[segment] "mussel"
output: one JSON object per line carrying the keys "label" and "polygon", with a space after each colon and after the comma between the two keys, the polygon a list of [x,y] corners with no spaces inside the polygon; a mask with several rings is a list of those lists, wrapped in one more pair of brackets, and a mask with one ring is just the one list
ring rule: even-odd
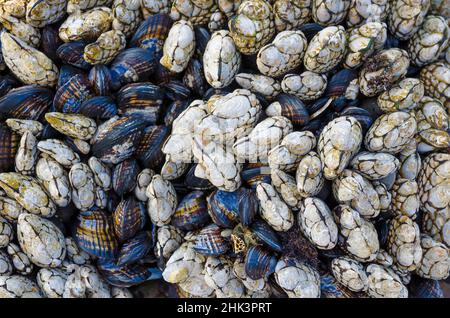
{"label": "mussel", "polygon": [[112,88],[112,84],[111,75],[109,69],[104,65],[96,65],[92,67],[88,75],[88,79],[93,89],[96,94],[102,96],[109,95],[110,91]]}
{"label": "mussel", "polygon": [[161,270],[153,266],[143,265],[136,263],[129,265],[120,266],[116,265],[114,261],[100,261],[97,265],[100,272],[106,280],[109,283],[114,286],[123,287],[128,287],[140,284],[146,281],[159,279],[163,276]]}
{"label": "mussel", "polygon": [[114,191],[120,196],[132,191],[135,187],[136,181],[137,176],[140,170],[137,161],[134,159],[126,159],[115,166],[112,173],[112,183]]}
{"label": "mussel", "polygon": [[95,96],[83,102],[80,107],[79,112],[84,115],[91,118],[103,119],[104,120],[109,119],[117,115],[118,111],[117,106],[113,99],[108,96]]}
{"label": "mussel", "polygon": [[169,15],[164,13],[159,13],[149,17],[138,27],[130,41],[130,46],[134,46],[146,49],[147,48],[154,50],[155,54],[159,54],[162,50],[165,40],[173,23],[173,22]]}
{"label": "mussel", "polygon": [[226,228],[233,228],[239,219],[239,199],[240,191],[228,192],[220,190],[216,190],[210,194],[207,198],[208,211],[214,223],[221,227]]}
{"label": "mussel", "polygon": [[77,74],[71,78],[57,90],[54,98],[53,105],[57,111],[69,113],[75,113],[79,112],[82,103],[95,95],[88,80],[86,76],[81,74]]}
{"label": "mussel", "polygon": [[120,249],[118,254],[117,265],[122,266],[134,263],[139,260],[143,258],[150,251],[153,246],[153,243],[151,233],[147,231],[143,231],[138,233],[131,239],[125,242]]}
{"label": "mussel", "polygon": [[246,273],[250,278],[255,280],[263,278],[268,276],[275,271],[275,267],[277,263],[277,258],[273,255],[272,255],[260,246],[253,246],[248,249],[245,259],[245,269]]}
{"label": "mussel", "polygon": [[209,222],[210,222],[210,217],[207,210],[205,195],[203,191],[198,191],[198,190],[190,193],[185,196],[178,205],[176,210],[171,220],[171,224],[176,227],[180,229],[188,231],[198,229]]}
{"label": "mussel", "polygon": [[164,160],[164,156],[161,150],[164,143],[170,132],[168,127],[163,125],[157,126],[150,126],[146,128],[143,132],[143,136],[137,148],[136,155],[137,159],[139,160],[143,167],[148,168],[154,168],[159,166]]}
{"label": "mussel", "polygon": [[113,214],[113,221],[114,231],[119,241],[123,242],[131,238],[139,231],[143,228],[146,222],[146,209],[145,204],[136,200],[134,196],[129,196],[121,201],[117,206]]}
{"label": "mussel", "polygon": [[227,230],[223,230],[215,224],[211,224],[200,231],[197,236],[193,247],[195,251],[201,254],[211,256],[217,256],[225,253],[229,250],[230,246],[229,239],[226,234]]}

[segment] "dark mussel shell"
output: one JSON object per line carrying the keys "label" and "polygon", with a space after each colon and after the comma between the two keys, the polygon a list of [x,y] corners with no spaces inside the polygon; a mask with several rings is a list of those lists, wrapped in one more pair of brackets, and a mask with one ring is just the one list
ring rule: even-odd
{"label": "dark mussel shell", "polygon": [[240,220],[243,225],[248,226],[252,223],[259,210],[259,203],[258,199],[254,190],[242,188],[238,190],[240,192],[239,197],[239,202],[238,211]]}
{"label": "dark mussel shell", "polygon": [[252,189],[256,189],[257,185],[262,182],[265,183],[271,183],[270,167],[267,166],[260,163],[248,163],[244,168],[241,173],[243,179]]}
{"label": "dark mussel shell", "polygon": [[153,244],[152,239],[151,233],[148,231],[142,231],[144,232],[137,233],[134,237],[123,244],[118,254],[117,265],[122,266],[134,263],[139,260],[143,258],[151,249]]}
{"label": "dark mussel shell", "polygon": [[28,85],[10,90],[6,95],[0,98],[0,113],[10,118],[24,119],[39,120],[43,119],[44,114],[48,111],[52,104],[53,96],[52,90],[44,87],[33,85]]}
{"label": "dark mussel shell", "polygon": [[413,276],[408,288],[411,298],[444,298],[444,294],[440,282],[436,280],[426,279],[417,276]]}
{"label": "dark mussel shell", "polygon": [[130,192],[134,189],[136,182],[136,178],[140,171],[139,165],[135,159],[126,159],[115,166],[112,172],[112,185],[115,192],[120,196],[124,195],[126,193]]}
{"label": "dark mussel shell", "polygon": [[321,295],[322,296],[326,298],[352,298],[356,297],[355,293],[354,293],[347,289],[337,282],[333,275],[329,273],[324,273],[326,274],[321,275],[320,279]]}
{"label": "dark mussel shell", "polygon": [[207,198],[208,211],[214,223],[221,227],[226,228],[233,228],[239,220],[239,202],[240,190],[232,192],[228,192],[220,190],[216,190],[210,194]]}
{"label": "dark mussel shell", "polygon": [[387,37],[383,48],[384,49],[398,48],[400,45],[400,40],[398,39],[388,31],[387,33]]}
{"label": "dark mussel shell", "polygon": [[202,229],[202,230],[197,234],[193,249],[199,253],[204,255],[211,256],[216,256],[224,254],[230,249],[230,245],[229,238],[223,235],[224,230],[219,227],[215,224],[212,224]]}
{"label": "dark mussel shell", "polygon": [[149,48],[157,54],[161,52],[165,41],[172,25],[173,21],[168,14],[163,13],[159,13],[149,17],[143,22],[138,27],[130,41],[130,46],[138,47],[146,49]]}
{"label": "dark mussel shell", "polygon": [[282,111],[281,110],[281,115],[291,120],[292,124],[300,126],[308,123],[309,119],[309,115],[307,110],[304,104],[300,99],[293,95],[283,93],[277,96],[277,101],[280,103]]}
{"label": "dark mussel shell", "polygon": [[199,178],[195,176],[195,171],[197,164],[193,164],[189,169],[185,176],[184,183],[185,187],[189,189],[196,190],[209,190],[215,187],[210,183],[208,179]]}
{"label": "dark mussel shell", "polygon": [[57,88],[59,88],[67,83],[73,76],[78,75],[85,75],[84,71],[73,66],[68,65],[64,65],[60,68],[57,86]]}
{"label": "dark mussel shell", "polygon": [[19,82],[13,77],[9,75],[1,75],[0,78],[0,96],[3,96],[9,92],[10,90],[19,85]]}
{"label": "dark mussel shell", "polygon": [[174,78],[178,75],[173,73],[172,72],[159,63],[158,63],[155,69],[154,73],[151,78],[153,83],[160,85],[168,83]]}
{"label": "dark mussel shell", "polygon": [[151,266],[143,265],[136,263],[128,265],[120,266],[111,261],[99,261],[97,264],[99,271],[109,284],[119,287],[129,287],[140,284],[146,281],[151,280],[156,280],[162,278],[162,274],[161,270],[155,267]]}
{"label": "dark mussel shell", "polygon": [[139,83],[129,84],[120,89],[117,94],[117,104],[119,108],[119,113],[120,113],[126,116],[131,115],[138,115],[149,124],[155,124],[158,118],[164,97],[164,91],[159,87],[151,83],[147,82],[145,83]]}
{"label": "dark mussel shell", "polygon": [[59,34],[58,29],[48,25],[43,28],[42,29],[41,36],[40,51],[42,52],[53,61],[57,61],[58,57],[57,52],[56,52],[58,47],[63,43],[59,36]]}
{"label": "dark mussel shell", "polygon": [[[108,199],[106,208],[109,213],[113,214],[121,201],[122,198],[117,195],[114,191],[109,191],[108,194]],[[120,240],[121,240],[120,236],[119,239]],[[145,220],[145,217],[144,218]]]}
{"label": "dark mussel shell", "polygon": [[199,26],[194,27],[194,28],[196,44],[195,54],[201,59],[208,43],[211,37],[211,35],[207,28]]}
{"label": "dark mussel shell", "polygon": [[312,132],[318,138],[320,134],[320,133],[324,126],[323,122],[319,119],[316,118],[316,119],[311,120],[308,124],[302,127],[302,130]]}
{"label": "dark mussel shell", "polygon": [[312,38],[319,32],[325,28],[317,23],[306,23],[299,27],[299,31],[300,29],[304,34],[307,39],[308,43],[309,43]]}
{"label": "dark mussel shell", "polygon": [[91,68],[88,75],[88,79],[96,95],[103,96],[109,95],[111,90],[112,84],[111,75],[108,67],[100,64],[101,65],[96,65]]}
{"label": "dark mussel shell", "polygon": [[137,117],[122,117],[117,119],[113,119],[98,127],[96,135],[91,140],[91,148],[93,155],[102,160],[102,162],[116,164],[132,156],[137,148],[143,134],[143,130],[146,125],[146,122]]}
{"label": "dark mussel shell", "polygon": [[90,84],[86,76],[81,74],[77,74],[71,78],[57,90],[54,98],[53,105],[57,111],[68,113],[78,113],[80,109],[81,104],[85,101],[89,99],[95,95]]}
{"label": "dark mussel shell", "polygon": [[64,64],[68,64],[79,68],[84,70],[88,70],[93,66],[87,62],[84,58],[84,50],[87,43],[83,41],[74,41],[72,42],[65,43],[58,47],[57,52],[56,50],[57,55]]}
{"label": "dark mussel shell", "polygon": [[122,200],[117,206],[113,214],[113,221],[114,231],[119,241],[123,242],[131,238],[139,231],[143,228],[146,222],[146,208],[144,203],[139,201],[133,196],[129,196],[129,197]]}
{"label": "dark mussel shell", "polygon": [[108,96],[95,96],[83,102],[80,107],[80,113],[88,117],[92,118],[103,119],[101,120],[109,119],[117,115],[118,111],[117,106],[113,99]]}
{"label": "dark mussel shell", "polygon": [[190,96],[191,92],[189,88],[182,82],[178,80],[171,80],[171,81],[162,85],[164,88],[166,97],[172,100],[172,101],[183,100],[187,99]]}
{"label": "dark mussel shell", "polygon": [[346,69],[342,69],[333,75],[329,81],[325,92],[323,96],[330,97],[338,97],[344,95],[348,87],[350,82],[355,79],[358,75],[357,71]]}
{"label": "dark mussel shell", "polygon": [[210,217],[208,213],[206,202],[205,195],[202,191],[193,191],[185,196],[178,205],[171,219],[171,224],[176,227],[183,230],[189,231],[198,229],[210,222]]}
{"label": "dark mussel shell", "polygon": [[[334,101],[333,98],[327,97],[321,97],[313,102],[309,104],[308,103],[307,109],[310,115],[310,120],[314,120],[318,118],[325,116],[323,115],[329,112],[329,109],[332,109],[332,105]],[[309,127],[309,123],[308,123],[301,128],[306,129],[305,127]]]}
{"label": "dark mussel shell", "polygon": [[110,70],[112,84],[112,88],[116,90],[129,83],[146,81],[145,80],[153,73],[158,62],[158,55],[154,53],[154,49],[130,48],[121,52],[114,60],[111,65]]}
{"label": "dark mussel shell", "polygon": [[199,96],[203,96],[207,89],[208,85],[204,76],[203,66],[201,62],[197,59],[191,59],[187,67],[183,76],[182,80],[185,86],[191,90],[191,91]]}
{"label": "dark mussel shell", "polygon": [[170,133],[169,127],[162,125],[158,126],[150,126],[146,128],[143,133],[143,136],[139,144],[135,155],[144,168],[155,168],[162,164],[164,160],[164,155],[161,150],[164,143]]}
{"label": "dark mussel shell", "polygon": [[277,263],[277,258],[273,255],[266,251],[263,247],[259,246],[251,246],[248,250],[245,259],[245,271],[248,277],[255,280],[263,278],[268,276],[275,271],[275,267]]}
{"label": "dark mussel shell", "polygon": [[118,250],[118,242],[114,232],[113,223],[111,217],[101,210],[89,210],[87,211],[81,211],[77,217],[75,224],[74,237],[78,246],[84,251],[90,255],[102,259],[113,259],[116,257]]}
{"label": "dark mussel shell", "polygon": [[0,172],[7,172],[14,171],[15,163],[15,157],[17,152],[18,146],[20,140],[20,136],[12,131],[4,124],[0,122]]}
{"label": "dark mussel shell", "polygon": [[253,234],[255,234],[261,242],[269,248],[277,252],[282,252],[282,245],[276,233],[267,223],[263,221],[258,219],[253,222],[250,227]]}
{"label": "dark mussel shell", "polygon": [[339,114],[339,116],[351,116],[355,118],[361,124],[363,131],[364,135],[371,126],[373,122],[374,121],[369,112],[365,109],[358,107],[351,106],[344,108]]}
{"label": "dark mussel shell", "polygon": [[167,109],[167,110],[164,117],[164,124],[167,126],[171,126],[174,120],[190,105],[191,101],[192,100],[188,99],[186,100],[178,100],[171,103]]}
{"label": "dark mussel shell", "polygon": [[40,137],[42,140],[49,139],[62,139],[63,137],[63,135],[52,127],[51,125],[47,123],[48,124],[44,124],[44,127],[42,132],[41,133]]}

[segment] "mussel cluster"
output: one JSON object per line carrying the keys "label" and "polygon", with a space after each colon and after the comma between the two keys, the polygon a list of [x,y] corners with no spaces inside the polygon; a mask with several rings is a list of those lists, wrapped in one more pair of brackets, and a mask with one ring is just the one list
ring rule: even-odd
{"label": "mussel cluster", "polygon": [[450,2],[446,0],[171,0],[0,0],[0,249],[0,297],[98,298],[143,296],[146,285],[155,284],[164,296],[187,297],[341,297],[444,297],[439,283],[450,275]]}

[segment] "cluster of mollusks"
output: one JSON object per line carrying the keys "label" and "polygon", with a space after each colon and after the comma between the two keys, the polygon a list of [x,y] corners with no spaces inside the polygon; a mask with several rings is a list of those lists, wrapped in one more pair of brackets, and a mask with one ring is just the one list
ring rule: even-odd
{"label": "cluster of mollusks", "polygon": [[450,58],[447,0],[349,0],[162,0],[48,0],[18,1],[4,0],[0,2],[1,43],[0,82],[0,297],[45,297],[88,298],[140,296],[155,285],[165,296],[192,297],[391,297],[442,296],[439,281],[449,276],[449,116]]}

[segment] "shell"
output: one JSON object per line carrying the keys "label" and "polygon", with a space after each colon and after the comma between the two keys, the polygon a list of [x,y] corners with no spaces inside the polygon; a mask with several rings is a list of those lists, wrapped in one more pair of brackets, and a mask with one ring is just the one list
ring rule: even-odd
{"label": "shell", "polygon": [[203,191],[193,191],[188,194],[181,200],[176,209],[172,217],[171,222],[172,225],[179,229],[189,231],[199,229],[201,228],[210,221],[208,210],[206,203],[205,195]]}
{"label": "shell", "polygon": [[210,85],[215,88],[222,88],[228,86],[234,79],[239,70],[241,63],[241,58],[240,54],[237,50],[229,31],[222,30],[213,33],[205,49],[203,56],[203,63],[205,78]]}
{"label": "shell", "polygon": [[36,215],[28,214],[21,214],[18,219],[17,228],[17,237],[21,248],[35,265],[46,268],[54,268],[60,266],[66,255],[66,247],[63,233],[51,222]]}
{"label": "shell", "polygon": [[275,32],[275,26],[272,8],[269,3],[263,0],[251,0],[242,2],[237,11],[237,14],[230,18],[228,25],[229,30],[237,48],[242,54],[249,55],[255,54],[261,48],[272,38]]}
{"label": "shell", "polygon": [[151,233],[147,231],[142,232],[138,233],[131,239],[125,242],[122,246],[118,254],[117,263],[118,266],[122,266],[135,263],[141,259],[151,250],[153,243]]}
{"label": "shell", "polygon": [[12,275],[10,276],[0,276],[0,297],[5,298],[44,298],[37,284],[30,279],[19,275]]}
{"label": "shell", "polygon": [[263,75],[246,73],[240,73],[236,75],[235,80],[242,88],[247,89],[256,94],[260,94],[269,99],[276,97],[280,93],[281,89],[280,83],[276,80],[272,78]]}
{"label": "shell", "polygon": [[310,71],[306,71],[298,75],[294,74],[287,74],[283,79],[281,83],[281,88],[285,93],[294,95],[304,101],[308,101],[317,99],[324,93],[327,86],[327,79],[325,75],[315,73]]}
{"label": "shell", "polygon": [[71,168],[69,172],[69,180],[72,187],[72,200],[76,207],[80,210],[85,211],[89,209],[94,205],[95,201],[95,187],[96,187],[92,171],[89,166],[83,163],[75,163]]}
{"label": "shell", "polygon": [[13,266],[11,261],[9,257],[6,253],[7,252],[0,251],[0,275],[3,276],[9,276],[12,274],[13,270]]}
{"label": "shell", "polygon": [[51,269],[43,268],[38,272],[36,277],[37,283],[40,288],[46,296],[48,298],[62,298],[63,296],[65,284],[67,280],[68,275],[63,271],[59,269]]}
{"label": "shell", "polygon": [[103,259],[112,259],[117,255],[118,249],[118,242],[115,236],[113,223],[110,217],[104,212],[100,210],[88,210],[86,211],[81,211],[77,218],[74,231],[74,238],[80,248],[93,257]]}
{"label": "shell", "polygon": [[149,199],[148,204],[148,212],[152,222],[158,226],[161,226],[170,222],[172,216],[175,212],[177,204],[177,199],[176,192],[172,185],[170,181],[166,181],[159,175],[154,175],[151,182],[147,188],[146,193]]}
{"label": "shell", "polygon": [[98,7],[89,10],[83,13],[79,12],[76,12],[70,15],[59,28],[59,37],[65,42],[80,40],[94,40],[100,36],[104,32],[110,29],[113,18],[111,9],[104,7]]}
{"label": "shell", "polygon": [[17,222],[18,216],[23,213],[25,213],[25,211],[22,207],[16,200],[5,197],[0,196],[0,216],[4,218],[8,221],[13,223]]}
{"label": "shell", "polygon": [[155,280],[161,279],[161,271],[158,269],[153,267],[142,265],[138,263],[132,264],[133,265],[117,266],[114,262],[108,261],[103,261],[98,265],[99,271],[101,274],[109,284],[119,287],[129,287],[141,284],[149,280]]}
{"label": "shell", "polygon": [[197,236],[196,235],[195,243],[193,247],[195,251],[203,255],[210,256],[217,256],[226,253],[230,249],[230,245],[227,237],[226,236],[226,231],[224,231],[215,224],[210,224],[212,225],[207,226],[200,230]]}
{"label": "shell", "polygon": [[40,151],[48,155],[53,159],[63,166],[67,168],[71,167],[72,165],[80,162],[80,158],[78,154],[71,149],[67,144],[63,142],[58,139],[47,139],[38,142],[37,146]]}
{"label": "shell", "polygon": [[426,235],[421,235],[421,245],[423,252],[423,257],[416,270],[416,273],[420,276],[424,278],[438,280],[446,279],[449,276],[450,268],[449,250],[444,244],[436,242],[433,239]]}
{"label": "shell", "polygon": [[430,1],[423,0],[414,2],[409,0],[394,0],[390,5],[390,9],[388,15],[388,24],[390,32],[396,37],[401,40],[406,40],[412,37],[417,31],[421,25],[428,10],[430,5]]}
{"label": "shell", "polygon": [[282,259],[276,264],[274,276],[277,283],[287,294],[289,298],[320,298],[321,291],[320,286],[320,277],[318,272],[312,267],[306,263],[302,263],[294,259]]}
{"label": "shell", "polygon": [[309,115],[307,110],[304,104],[300,99],[300,98],[293,95],[286,94],[282,94],[278,95],[275,102],[274,102],[267,107],[265,111],[268,116],[283,116],[287,118],[295,125],[301,126],[306,125],[309,121]]}
{"label": "shell", "polygon": [[120,31],[116,30],[112,30],[101,34],[99,38],[93,43],[87,45],[84,49],[84,60],[93,65],[100,64],[108,64],[118,55],[120,51],[124,49],[126,45],[126,40],[125,35]]}
{"label": "shell", "polygon": [[167,260],[172,254],[176,250],[177,250],[183,241],[182,232],[173,226],[169,225],[165,225],[158,228],[157,233],[157,239],[155,249],[154,251],[156,256]]}
{"label": "shell", "polygon": [[136,151],[136,155],[141,164],[145,167],[150,168],[156,168],[163,163],[163,154],[162,149],[165,142],[169,135],[169,131],[168,127],[163,125],[157,126],[149,126],[144,130],[144,134],[138,147]]}
{"label": "shell", "polygon": [[321,161],[319,156],[315,151],[311,151],[302,158],[297,168],[296,173],[296,184],[297,190],[300,196],[305,197],[315,196],[321,191],[324,184],[324,180]]}
{"label": "shell", "polygon": [[394,156],[388,153],[378,152],[369,152],[363,151],[354,156],[350,163],[350,167],[364,177],[370,180],[377,180],[381,179],[398,170],[400,165],[399,160]]}
{"label": "shell", "polygon": [[50,112],[45,114],[45,118],[50,125],[55,129],[60,132],[70,137],[71,137],[83,140],[88,140],[92,138],[97,129],[96,123],[93,119],[86,117],[82,115],[74,114],[69,114],[54,112]]}
{"label": "shell", "polygon": [[344,57],[346,50],[347,41],[344,28],[341,26],[331,26],[319,31],[312,39],[308,45],[305,54],[304,63],[306,70],[318,73],[324,73],[332,69],[339,64]]}
{"label": "shell", "polygon": [[52,24],[58,21],[63,18],[67,4],[67,0],[32,0],[27,3],[26,18],[26,22],[31,25],[35,27],[44,27],[45,25]]}
{"label": "shell", "polygon": [[85,41],[74,41],[66,43],[60,45],[56,51],[57,57],[66,64],[68,64],[84,70],[89,70],[92,66],[84,60],[83,56],[84,50],[87,44]]}
{"label": "shell", "polygon": [[389,89],[389,91],[384,92],[378,96],[377,103],[380,109],[384,112],[394,112],[399,110],[408,111],[415,108],[422,99],[424,95],[424,87],[420,80],[413,78],[405,78],[399,82]]}
{"label": "shell", "polygon": [[368,289],[368,278],[365,272],[364,268],[362,264],[350,258],[346,257],[340,257],[332,260],[331,264],[331,268],[334,276],[338,282],[351,290],[356,292],[365,291]]}
{"label": "shell", "polygon": [[271,43],[261,48],[258,53],[256,62],[259,70],[264,75],[272,77],[277,77],[285,74],[300,66],[307,47],[307,41],[302,31],[284,31],[279,33]]}
{"label": "shell", "polygon": [[189,63],[184,73],[183,78],[183,84],[188,88],[198,95],[203,96],[207,89],[207,84],[204,74],[203,64],[199,59],[192,58]]}
{"label": "shell", "polygon": [[228,228],[232,228],[238,220],[239,216],[239,204],[240,200],[241,190],[230,192],[217,190],[210,194],[207,198],[208,212],[212,219],[214,223],[221,227]]}
{"label": "shell", "polygon": [[32,175],[35,170],[35,162],[36,164],[38,154],[37,149],[37,139],[31,132],[27,131],[22,135],[20,142],[17,152],[15,161],[16,171],[21,173],[25,175]]}
{"label": "shell", "polygon": [[119,203],[114,212],[112,216],[113,220],[114,233],[119,241],[122,242],[126,241],[134,237],[137,232],[143,228],[146,222],[146,211],[144,203],[139,202],[132,196],[129,197],[124,199]]}
{"label": "shell", "polygon": [[137,161],[133,159],[126,159],[115,166],[112,172],[112,186],[115,192],[120,196],[122,196],[127,193],[132,191],[134,189],[137,176],[140,170]]}
{"label": "shell", "polygon": [[14,270],[18,273],[23,275],[27,275],[31,273],[33,271],[34,267],[33,263],[31,262],[29,257],[23,252],[19,246],[13,243],[10,243],[7,248],[7,252],[11,260]]}
{"label": "shell", "polygon": [[262,278],[267,277],[274,272],[277,264],[277,258],[266,251],[266,250],[259,246],[251,246],[247,252],[245,259],[245,271],[247,276],[253,280],[257,280]]}
{"label": "shell", "polygon": [[294,177],[280,170],[276,169],[271,169],[271,178],[272,184],[276,190],[280,195],[286,204],[293,210],[298,210],[298,207],[302,198],[300,194],[297,190],[297,185]]}
{"label": "shell", "polygon": [[378,20],[383,23],[386,19],[389,11],[389,0],[356,0],[351,2],[346,19],[347,25],[350,27],[356,27],[373,20]]}
{"label": "shell", "polygon": [[110,72],[106,65],[96,65],[90,69],[88,76],[88,79],[90,83],[92,88],[96,94],[102,96],[109,95],[110,90],[112,85],[112,81]]}
{"label": "shell", "polygon": [[420,205],[418,185],[416,181],[397,177],[391,191],[392,195],[392,204],[391,208],[396,215],[405,215],[409,217],[415,221]]}
{"label": "shell", "polygon": [[41,41],[41,35],[38,29],[25,22],[24,20],[5,13],[1,7],[0,10],[0,21],[3,27],[7,30],[13,35],[20,39],[32,47],[38,47]]}
{"label": "shell", "polygon": [[338,225],[340,234],[342,235],[342,242],[338,242],[344,249],[349,254],[355,259],[361,262],[370,262],[376,259],[380,248],[380,245],[377,232],[373,224],[363,219],[357,211],[346,205],[338,205],[333,210],[335,220]]}
{"label": "shell", "polygon": [[400,278],[392,269],[376,264],[370,264],[366,269],[367,274],[368,278],[368,292],[369,296],[376,298],[408,298],[408,290],[406,286],[401,282]]}
{"label": "shell", "polygon": [[425,95],[437,98],[441,101],[448,111],[450,108],[450,104],[449,100],[450,94],[450,67],[445,63],[438,61],[422,68],[420,72],[420,80],[423,82],[425,90]]}
{"label": "shell", "polygon": [[[149,17],[144,17],[147,19],[142,23],[141,23],[134,33],[130,41],[130,45],[140,47],[145,49],[150,48],[156,48],[155,52],[159,55],[162,50],[163,46],[173,22],[171,18],[166,14],[167,12],[158,11],[157,14],[153,15]],[[162,1],[149,0],[158,3]],[[140,9],[145,9],[142,5]],[[144,0],[140,2],[148,1],[148,0]]]}
{"label": "shell", "polygon": [[317,198],[311,197],[303,200],[300,206],[298,217],[298,224],[303,233],[318,249],[329,250],[334,248],[338,239],[338,229],[330,210],[325,202]]}
{"label": "shell", "polygon": [[127,36],[131,36],[135,31],[141,22],[142,20],[142,16],[140,8],[141,4],[141,0],[114,0],[112,8],[113,17],[112,26],[113,30],[123,32],[123,34]]}
{"label": "shell", "polygon": [[273,9],[275,25],[277,31],[280,32],[286,30],[296,29],[310,20],[311,16],[311,0],[276,0],[273,5]]}
{"label": "shell", "polygon": [[219,298],[238,298],[243,296],[245,288],[242,282],[234,275],[233,270],[233,262],[231,259],[224,256],[217,257],[209,256],[205,263],[205,281],[208,286],[215,289],[216,295]]}
{"label": "shell", "polygon": [[85,75],[81,74],[77,74],[72,77],[65,82],[61,87],[59,87],[55,94],[53,105],[56,109],[58,111],[66,113],[78,113],[83,102],[92,98],[94,94],[90,85],[90,83]]}
{"label": "shell", "polygon": [[194,52],[195,46],[195,36],[193,27],[191,23],[185,20],[181,20],[174,23],[169,32],[163,48],[163,56],[160,61],[161,64],[172,72],[180,73],[187,67],[188,63]]}
{"label": "shell", "polygon": [[30,46],[20,39],[6,32],[1,33],[2,52],[4,60],[9,69],[25,84],[35,84],[43,86],[53,86],[56,84],[58,76],[58,68],[46,55]]}
{"label": "shell", "polygon": [[66,250],[67,250],[66,259],[70,262],[77,265],[84,265],[90,263],[91,259],[89,255],[85,252],[79,248],[75,241],[72,237],[67,237],[65,238]]}
{"label": "shell", "polygon": [[4,218],[0,216],[0,247],[2,248],[7,247],[9,243],[13,240],[14,232],[12,225]]}

